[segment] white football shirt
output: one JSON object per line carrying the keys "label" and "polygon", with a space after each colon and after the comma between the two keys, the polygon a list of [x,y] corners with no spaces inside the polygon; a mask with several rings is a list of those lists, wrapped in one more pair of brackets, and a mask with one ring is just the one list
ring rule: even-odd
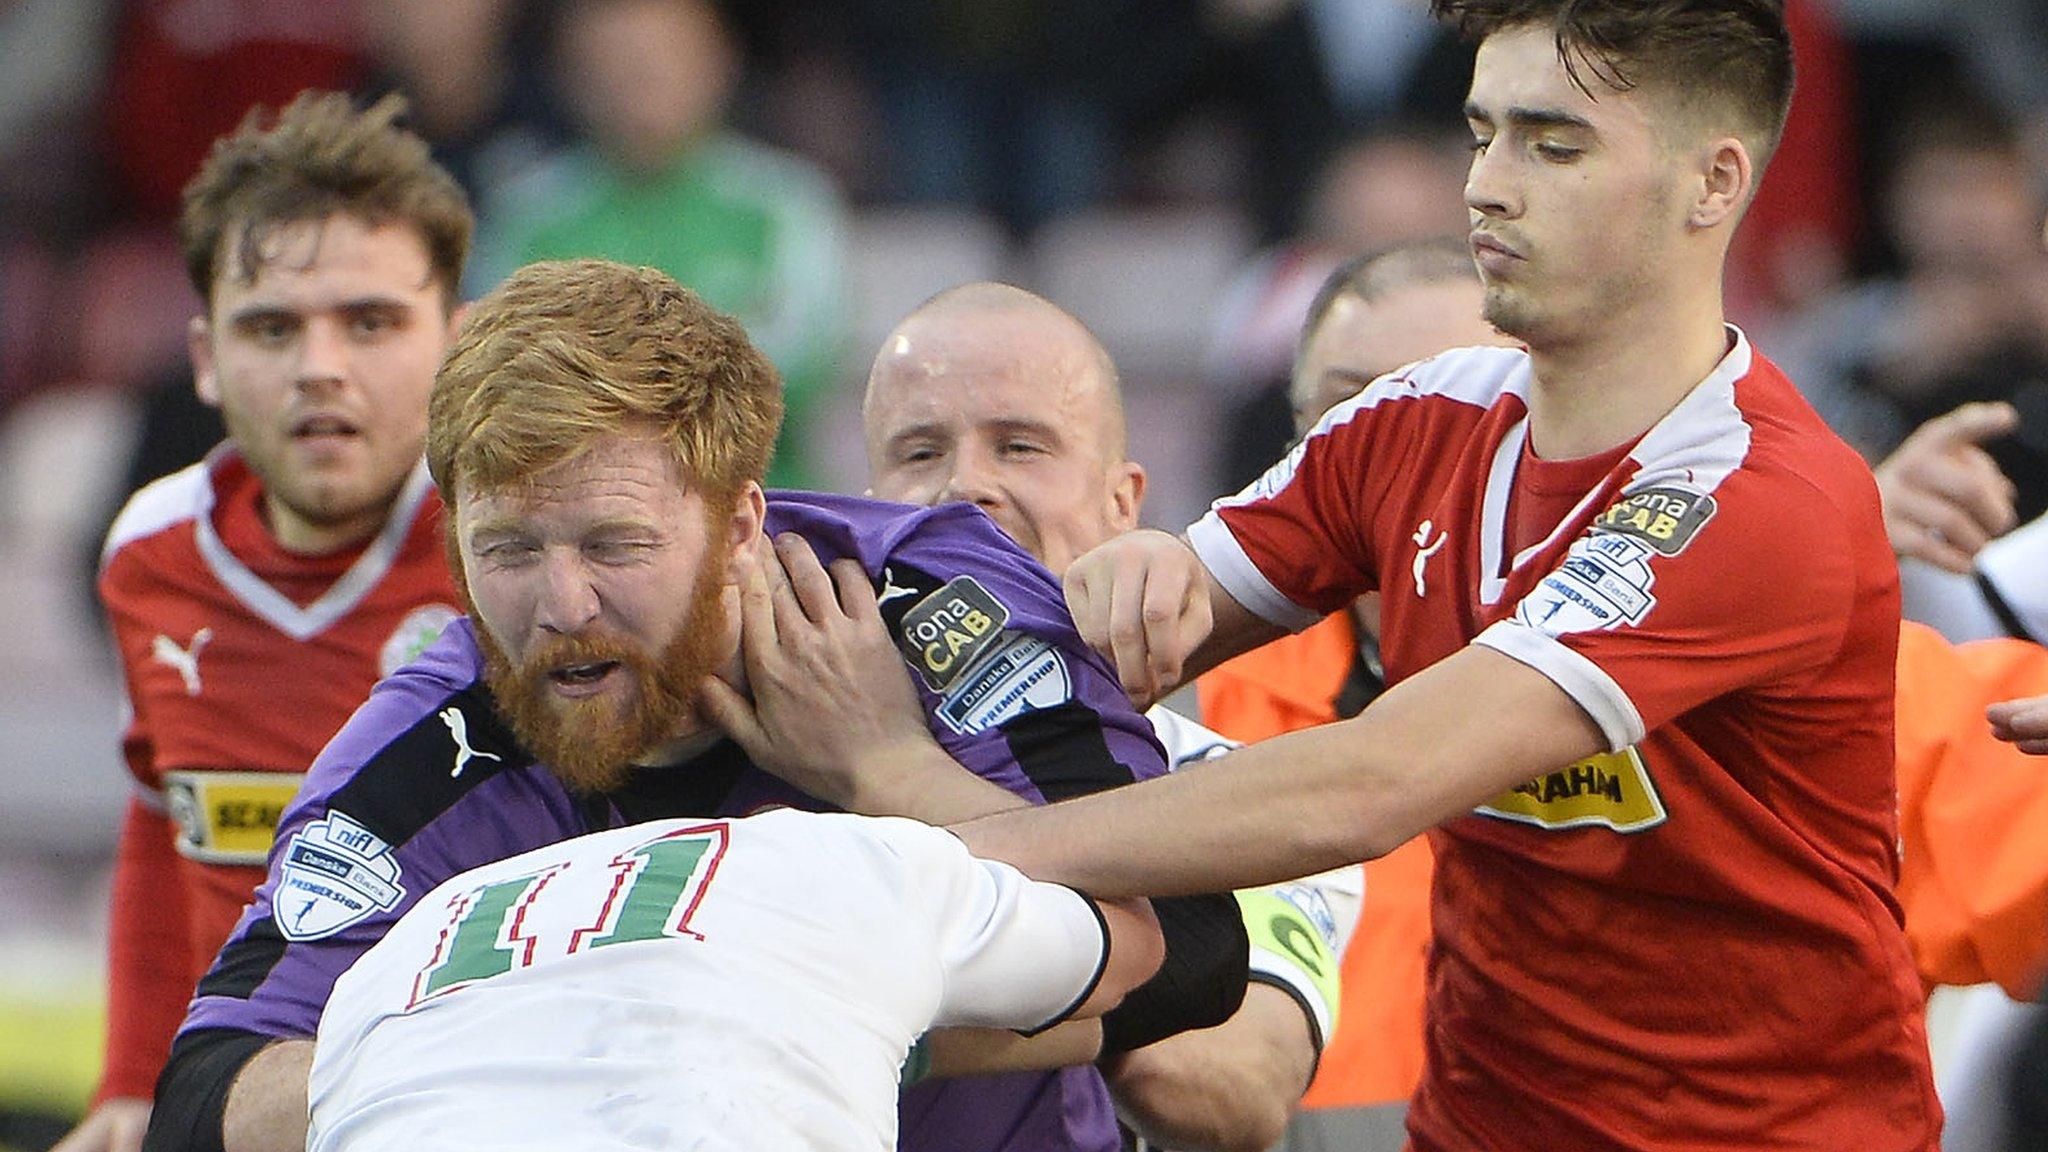
{"label": "white football shirt", "polygon": [[1106,931],[1093,905],[1068,888],[1032,881],[1006,864],[975,859],[952,834],[909,820],[779,810],[744,819],[659,821],[577,838],[462,874],[429,893],[337,982],[319,1027],[310,1084],[310,1151],[396,1149],[893,1149],[899,1068],[916,1037],[933,1026],[968,1025],[1037,1030],[1061,1019],[1091,991],[1106,959]]}

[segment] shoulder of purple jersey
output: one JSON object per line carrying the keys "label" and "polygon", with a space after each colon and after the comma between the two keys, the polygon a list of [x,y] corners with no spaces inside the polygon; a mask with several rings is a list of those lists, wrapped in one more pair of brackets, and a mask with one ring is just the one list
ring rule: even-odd
{"label": "shoulder of purple jersey", "polygon": [[1058,592],[1058,581],[979,509],[968,503],[921,506],[868,498],[789,490],[770,491],[765,529],[771,536],[792,531],[804,536],[824,562],[847,556],[858,557],[870,573],[878,576],[890,561],[908,563],[943,581],[959,575],[972,575],[994,590],[994,583],[1025,584]]}
{"label": "shoulder of purple jersey", "polygon": [[483,668],[471,618],[464,616],[451,621],[418,658],[381,680],[314,760],[302,796],[331,793],[398,737],[447,704],[449,698],[473,686],[482,678]]}

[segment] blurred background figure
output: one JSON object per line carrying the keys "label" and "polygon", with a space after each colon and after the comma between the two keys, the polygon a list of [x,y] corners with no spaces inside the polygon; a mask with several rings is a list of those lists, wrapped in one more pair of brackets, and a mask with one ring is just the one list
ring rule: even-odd
{"label": "blurred background figure", "polygon": [[1296,358],[1312,300],[1338,266],[1361,255],[1434,238],[1461,236],[1467,228],[1462,192],[1470,141],[1459,113],[1462,97],[1432,115],[1392,116],[1336,145],[1315,179],[1299,236],[1260,252],[1234,276],[1213,319],[1206,355],[1206,376],[1230,412],[1212,458],[1213,491],[1235,491],[1251,481],[1298,435],[1290,392],[1297,373]]}
{"label": "blurred background figure", "polygon": [[1966,401],[2010,401],[2021,413],[2016,434],[1988,443],[1987,451],[2018,488],[2018,516],[2028,521],[2048,509],[2048,254],[2039,242],[2041,196],[2037,173],[2015,122],[1993,103],[1952,86],[1926,90],[1898,120],[1883,159],[1885,172],[1878,208],[1886,245],[1897,257],[1893,271],[1848,287],[1822,302],[1783,333],[1786,368],[1832,425],[1873,460],[1894,449],[1910,429]]}
{"label": "blurred background figure", "polygon": [[510,183],[568,134],[551,93],[542,80],[538,57],[542,47],[542,12],[534,0],[464,0],[458,3],[420,3],[409,0],[358,0],[367,65],[365,88],[372,93],[401,92],[409,98],[408,126],[432,146],[437,159],[475,200],[482,190]]}
{"label": "blurred background figure", "polygon": [[818,475],[810,463],[815,406],[840,369],[845,323],[844,208],[830,180],[810,162],[739,135],[726,126],[727,107],[743,66],[739,49],[720,11],[710,0],[570,0],[556,12],[550,61],[553,79],[581,136],[573,146],[507,184],[483,190],[478,268],[486,285],[524,263],[548,258],[603,257],[658,267],[741,321],[783,373],[790,412],[769,479],[772,486],[815,487]]}

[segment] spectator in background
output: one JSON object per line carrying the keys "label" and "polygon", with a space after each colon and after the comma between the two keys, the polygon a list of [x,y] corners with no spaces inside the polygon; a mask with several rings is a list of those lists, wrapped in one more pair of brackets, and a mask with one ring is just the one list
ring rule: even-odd
{"label": "spectator in background", "polygon": [[741,137],[722,125],[743,62],[716,6],[708,0],[568,0],[554,25],[553,64],[565,107],[585,139],[499,190],[485,191],[478,269],[487,282],[535,259],[593,256],[658,267],[738,319],[783,374],[789,413],[769,479],[770,487],[813,487],[816,478],[807,435],[814,405],[835,381],[846,327],[844,210],[835,188],[808,162]]}
{"label": "spectator in background", "polygon": [[566,135],[533,60],[538,38],[535,0],[464,0],[458,3],[419,3],[414,0],[359,0],[370,72],[367,85],[372,91],[401,91],[409,101],[408,126],[431,145],[436,158],[475,199],[484,188],[501,186],[515,178]]}
{"label": "spectator in background", "polygon": [[1737,322],[1757,327],[1778,319],[1785,311],[1809,305],[1844,279],[1862,224],[1854,86],[1849,54],[1829,7],[1815,0],[1787,0],[1785,19],[1793,41],[1799,79],[1782,138],[1755,200],[1736,233],[1727,274],[1731,317]]}
{"label": "spectator in background", "polygon": [[996,5],[969,0],[863,0],[851,5],[850,27],[858,45],[857,64],[876,97],[890,155],[884,194],[897,200],[967,204],[991,213],[1015,234],[1025,235],[1046,221],[1106,199],[1113,187],[1117,129],[1110,99],[1110,74],[1119,66],[1146,71],[1143,60],[1120,60],[1116,46],[1132,42],[1120,30],[1138,19],[1132,0],[1024,0]]}
{"label": "spectator in background", "polygon": [[1301,237],[1261,252],[1232,282],[1217,313],[1205,358],[1210,384],[1229,395],[1230,415],[1214,457],[1216,491],[1237,491],[1261,473],[1294,434],[1290,386],[1305,316],[1316,293],[1344,259],[1434,237],[1462,234],[1468,226],[1461,192],[1470,147],[1463,125],[1454,117],[1392,119],[1337,146],[1314,182]]}
{"label": "spectator in background", "polygon": [[1953,88],[1929,94],[1899,121],[1880,206],[1888,236],[1902,258],[1897,275],[1852,287],[1809,311],[1787,335],[1785,363],[1824,418],[1872,460],[1890,451],[1916,426],[1967,401],[2010,400],[2020,412],[2017,434],[1986,445],[1993,458],[2018,487],[2018,516],[2027,521],[2048,510],[2048,256],[2037,239],[2040,215],[2037,185],[2016,126],[1992,104]]}
{"label": "spectator in background", "polygon": [[259,105],[280,106],[307,88],[349,90],[362,73],[353,0],[125,0],[115,26],[104,100],[108,155],[119,198],[136,217],[168,224],[178,212],[181,192],[216,138],[234,129],[248,109]]}

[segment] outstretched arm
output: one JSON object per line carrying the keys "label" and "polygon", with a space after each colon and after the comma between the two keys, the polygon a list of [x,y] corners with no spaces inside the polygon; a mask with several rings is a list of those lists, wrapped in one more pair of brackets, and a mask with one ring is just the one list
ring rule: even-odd
{"label": "outstretched arm", "polygon": [[1029,874],[1107,895],[1165,895],[1259,886],[1376,857],[1450,816],[1539,775],[1608,749],[1607,742],[1590,716],[1563,690],[1537,670],[1489,648],[1472,645],[1394,687],[1356,718],[1274,738],[1167,777],[1051,806],[999,814],[954,828],[977,855],[1010,861]]}

